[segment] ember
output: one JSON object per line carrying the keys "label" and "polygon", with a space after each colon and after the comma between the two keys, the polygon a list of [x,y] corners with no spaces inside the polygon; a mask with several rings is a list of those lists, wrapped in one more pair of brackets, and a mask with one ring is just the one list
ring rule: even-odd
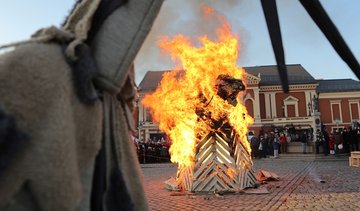
{"label": "ember", "polygon": [[[248,115],[245,106],[238,99],[238,95],[246,88],[243,82],[244,70],[236,65],[238,54],[238,42],[236,36],[232,35],[229,24],[224,17],[212,13],[213,17],[217,17],[223,25],[217,30],[218,41],[211,41],[205,36],[198,38],[202,43],[201,47],[192,47],[188,38],[182,35],[177,35],[171,41],[165,36],[159,44],[163,50],[170,53],[173,59],[181,63],[177,66],[185,71],[175,70],[165,74],[157,90],[150,95],[145,96],[143,104],[149,108],[155,121],[159,123],[159,127],[171,138],[172,142],[170,149],[171,161],[178,164],[177,183],[183,189],[189,191],[234,191],[255,186],[256,181],[252,167],[252,162],[250,154],[250,147],[246,137],[248,126],[253,123],[253,119]],[[206,12],[214,11],[210,8],[205,8]]]}

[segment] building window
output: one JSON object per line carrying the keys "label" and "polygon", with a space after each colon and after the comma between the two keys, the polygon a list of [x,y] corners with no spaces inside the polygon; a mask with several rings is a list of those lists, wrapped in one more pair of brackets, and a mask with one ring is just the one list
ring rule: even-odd
{"label": "building window", "polygon": [[247,93],[244,99],[243,100],[244,104],[245,103],[246,110],[247,108],[248,113],[251,117],[255,118],[254,111],[255,110],[254,107],[254,100],[250,94],[248,93]]}
{"label": "building window", "polygon": [[354,120],[358,120],[360,119],[359,116],[359,103],[358,99],[357,101],[350,101],[349,99],[349,104],[350,110],[349,108],[350,112],[350,116],[352,121]]}
{"label": "building window", "polygon": [[289,96],[283,100],[284,107],[285,117],[297,117],[299,116],[298,99],[292,96]]}
{"label": "building window", "polygon": [[247,109],[248,114],[252,117],[255,118],[254,115],[254,110],[253,101],[252,99],[248,99],[245,101],[245,105]]}
{"label": "building window", "polygon": [[331,112],[332,118],[333,123],[340,122],[342,122],[342,118],[341,105],[341,101],[330,101],[331,108]]}
{"label": "building window", "polygon": [[296,117],[295,106],[296,105],[292,105],[290,104],[288,105],[287,106],[287,117]]}

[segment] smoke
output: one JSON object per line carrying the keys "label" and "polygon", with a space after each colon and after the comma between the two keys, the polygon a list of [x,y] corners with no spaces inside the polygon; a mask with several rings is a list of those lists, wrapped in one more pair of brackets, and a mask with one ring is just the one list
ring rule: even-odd
{"label": "smoke", "polygon": [[[172,69],[174,65],[169,56],[161,54],[160,50],[156,44],[162,35],[172,36],[180,33],[195,39],[197,36],[206,34],[212,39],[215,35],[218,22],[208,20],[202,16],[201,9],[203,3],[215,8],[217,12],[229,20],[233,30],[239,37],[240,53],[238,62],[239,66],[264,65],[275,64],[274,56],[261,5],[259,0],[205,0],[201,1],[191,0],[165,0],[159,15],[141,49],[135,61],[136,79],[137,84],[141,81],[145,73],[150,70],[167,70]],[[287,64],[301,64],[310,70],[312,65],[316,77],[324,77],[320,75],[329,75],[327,70],[334,70],[347,68],[342,62],[327,40],[298,1],[277,1],[278,10],[283,41]],[[354,26],[354,20],[359,19],[359,13],[352,8],[359,8],[360,3],[354,0],[341,3],[334,0],[322,0],[321,3],[342,34],[345,40],[353,50],[356,56],[359,55],[357,45],[359,47],[358,36],[360,28]],[[344,78],[342,74],[337,73],[337,77]],[[310,58],[303,55],[311,55]],[[326,62],[331,60],[335,62]]]}
{"label": "smoke", "polygon": [[244,8],[240,8],[242,0],[228,0],[224,1],[212,0],[203,1],[185,0],[166,0],[163,5],[150,33],[144,42],[142,47],[135,61],[136,79],[137,84],[141,81],[145,73],[150,70],[170,70],[174,65],[169,56],[162,54],[156,43],[160,40],[160,37],[165,35],[171,37],[177,34],[183,34],[190,37],[193,40],[202,35],[207,35],[210,39],[214,39],[216,36],[216,29],[220,26],[220,22],[214,18],[210,19],[206,16],[203,15],[203,9],[205,4],[215,9],[215,13],[224,17],[229,20],[229,16],[236,14],[246,15],[249,11]]}

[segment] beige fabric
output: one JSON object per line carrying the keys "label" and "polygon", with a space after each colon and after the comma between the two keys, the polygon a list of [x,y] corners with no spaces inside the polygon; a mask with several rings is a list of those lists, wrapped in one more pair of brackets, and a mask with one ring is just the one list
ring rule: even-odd
{"label": "beige fabric", "polygon": [[66,50],[66,53],[69,58],[73,60],[76,60],[75,50],[76,46],[82,43],[87,39],[87,35],[91,27],[91,25],[92,19],[101,1],[102,0],[82,0],[76,7],[68,19],[63,28],[66,31],[73,33],[75,37],[75,40],[71,42],[68,46]]}
{"label": "beige fabric", "polygon": [[[142,180],[143,180],[141,170],[138,161],[134,144],[131,139],[131,131],[129,127],[134,121],[126,121],[130,119],[129,115],[130,109],[128,108],[130,101],[126,103],[117,100],[117,96],[104,93],[103,99],[104,101],[104,112],[104,137],[106,142],[107,166],[109,171],[111,166],[116,165],[120,167],[126,185],[126,189],[129,193],[134,205],[135,210],[143,211],[148,209],[147,201],[144,192]],[[132,93],[127,90],[123,90],[123,95],[131,95]],[[115,150],[110,148],[115,145]],[[108,178],[110,175],[108,172]]]}
{"label": "beige fabric", "polygon": [[[118,9],[106,19],[95,38],[94,42],[91,46],[94,52],[94,56],[102,79],[97,81],[97,85],[107,91],[104,95],[104,103],[105,137],[107,144],[114,142],[116,146],[116,156],[128,190],[135,206],[135,210],[148,210],[147,203],[143,188],[140,167],[136,157],[134,146],[130,138],[130,133],[134,128],[131,112],[131,101],[134,97],[134,85],[131,77],[133,68],[131,66],[136,55],[151,28],[152,24],[158,13],[162,4],[162,0],[130,0],[125,6]],[[121,90],[121,92],[118,98],[113,94]]]}
{"label": "beige fabric", "polygon": [[69,31],[74,33],[77,39],[86,40],[88,31],[90,30],[92,18],[96,11],[101,1],[102,0],[82,0],[76,7],[72,13],[68,18],[64,26],[64,30]]}
{"label": "beige fabric", "polygon": [[61,43],[65,43],[74,39],[75,35],[71,32],[60,29],[54,26],[49,26],[51,27],[41,29],[36,32],[33,34],[31,39],[12,43],[0,46],[0,50],[12,47],[16,47],[21,46],[26,44],[41,43],[47,43],[56,40],[56,42]]}
{"label": "beige fabric", "polygon": [[[104,104],[97,103],[93,106],[87,106],[79,102],[73,87],[71,68],[66,64],[61,47],[54,44],[40,44],[35,42],[49,42],[54,40],[67,42],[73,40],[66,52],[71,59],[76,60],[73,51],[77,44],[81,43],[86,35],[94,7],[98,2],[85,1],[92,8],[90,13],[75,13],[63,29],[40,30],[31,41],[14,44],[19,48],[0,57],[0,96],[8,112],[14,114],[21,129],[30,134],[30,143],[22,155],[6,173],[0,182],[0,210],[5,210],[4,206],[11,202],[15,195],[24,198],[20,191],[23,184],[27,181],[29,192],[33,196],[34,202],[42,210],[62,211],[73,210],[84,210],[79,205],[81,201],[88,202],[89,190],[83,183],[89,185],[89,178],[82,180],[82,176],[87,174],[92,165],[99,148],[103,129],[107,130],[108,135],[113,135],[116,147],[117,163],[123,175],[127,188],[137,210],[148,210],[147,204],[142,185],[141,171],[136,156],[134,147],[130,139],[130,131],[134,129],[131,113],[131,101],[134,97],[133,80],[129,71],[132,63],[161,7],[163,0],[130,0],[125,6],[121,7],[108,17],[98,33],[92,46],[101,76],[99,87],[104,89]],[[102,129],[102,107],[105,113],[104,118],[105,128]],[[86,11],[83,7],[76,11]],[[120,96],[115,96],[120,90]],[[57,34],[51,33],[58,30]]]}
{"label": "beige fabric", "polygon": [[8,169],[0,181],[0,210],[4,210],[4,206],[11,201],[13,196],[19,191],[24,182],[28,181],[30,191],[33,195],[36,202],[42,210],[74,211],[78,207],[82,197],[90,194],[82,192],[81,174],[90,168],[99,149],[101,141],[102,127],[101,119],[102,111],[100,101],[93,106],[86,106],[80,102],[75,94],[72,78],[72,70],[65,61],[61,47],[54,44],[32,44],[20,47],[0,57],[0,91],[1,101],[8,112],[15,115],[19,127],[30,135],[30,141],[22,156]]}
{"label": "beige fabric", "polygon": [[129,68],[133,61],[142,44],[150,30],[153,22],[156,17],[164,0],[130,0],[125,6],[120,8],[114,12],[111,16],[107,18],[97,35],[96,35],[95,40],[91,47],[94,51],[94,56],[98,65],[101,75],[105,78],[113,82],[115,86],[122,88],[127,78]]}

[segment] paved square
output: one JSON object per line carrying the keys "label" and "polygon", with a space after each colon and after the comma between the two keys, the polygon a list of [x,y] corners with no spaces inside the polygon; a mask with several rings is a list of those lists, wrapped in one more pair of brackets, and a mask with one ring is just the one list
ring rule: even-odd
{"label": "paved square", "polygon": [[325,157],[319,156],[304,157],[299,155],[299,157],[293,156],[285,158],[275,159],[268,158],[259,160],[254,160],[254,169],[256,173],[261,169],[273,172],[280,176],[280,181],[272,181],[262,185],[261,187],[265,187],[269,190],[270,194],[238,194],[216,195],[212,194],[206,195],[186,195],[174,196],[174,192],[166,190],[164,182],[170,178],[176,176],[176,166],[170,163],[162,164],[141,164],[144,175],[145,190],[151,210],[360,210],[360,168],[353,167],[349,167],[347,156],[336,157],[330,156]]}

